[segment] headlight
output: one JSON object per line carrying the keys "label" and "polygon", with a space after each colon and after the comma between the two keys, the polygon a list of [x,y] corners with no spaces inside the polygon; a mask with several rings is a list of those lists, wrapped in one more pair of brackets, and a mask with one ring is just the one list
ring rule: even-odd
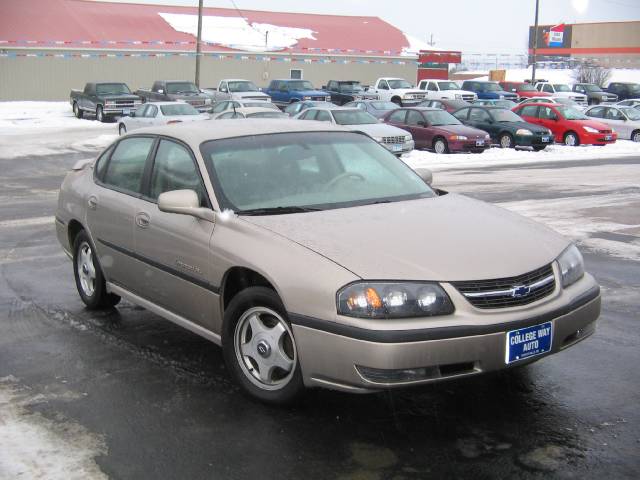
{"label": "headlight", "polygon": [[532,135],[532,132],[530,130],[526,129],[519,129],[516,131],[516,135],[524,136],[528,136]]}
{"label": "headlight", "polygon": [[413,99],[414,97],[414,95],[410,94],[405,94],[401,97],[404,99]]}
{"label": "headlight", "polygon": [[488,134],[485,135],[485,140],[489,141],[490,139],[490,135]]}
{"label": "headlight", "polygon": [[464,97],[460,94],[455,94],[455,99],[460,100],[464,99],[462,98]]}
{"label": "headlight", "polygon": [[587,126],[583,126],[583,129],[587,132],[597,134],[598,132],[598,130],[594,128]]}
{"label": "headlight", "polygon": [[302,100],[310,100],[313,99],[309,96],[304,96],[303,95]]}
{"label": "headlight", "polygon": [[584,274],[584,264],[582,255],[576,246],[572,244],[566,249],[563,252],[558,258],[558,262],[560,269],[562,284],[563,287],[567,287],[579,280]]}
{"label": "headlight", "polygon": [[503,94],[499,94],[499,99],[504,99],[504,95]]}
{"label": "headlight", "polygon": [[342,288],[337,295],[337,308],[339,314],[359,318],[400,318],[444,315],[453,313],[454,307],[449,297],[439,284],[433,283],[385,282],[358,282]]}
{"label": "headlight", "polygon": [[206,98],[204,103],[206,104],[204,105],[210,105],[212,104],[212,100],[208,98]]}
{"label": "headlight", "polygon": [[373,136],[375,137],[372,137],[376,142],[381,143],[383,142],[383,137],[379,137]]}
{"label": "headlight", "polygon": [[331,96],[327,96],[326,98],[325,96],[325,100],[328,102],[332,101],[331,100]]}
{"label": "headlight", "polygon": [[408,142],[412,140],[412,136],[410,135],[405,135],[404,137],[404,141],[407,142]]}
{"label": "headlight", "polygon": [[553,135],[553,132],[549,129],[547,129],[547,134],[549,135]]}
{"label": "headlight", "polygon": [[468,138],[467,136],[459,135],[452,135],[448,138],[451,140],[468,140]]}

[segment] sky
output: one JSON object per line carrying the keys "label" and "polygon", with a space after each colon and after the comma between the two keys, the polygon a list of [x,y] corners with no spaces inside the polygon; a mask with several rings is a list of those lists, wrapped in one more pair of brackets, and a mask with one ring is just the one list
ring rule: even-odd
{"label": "sky", "polygon": [[[377,16],[415,37],[430,42],[432,34],[436,48],[461,50],[465,53],[525,53],[527,48],[528,26],[534,24],[535,0],[428,0],[397,2],[386,0],[204,0],[205,6],[229,8],[234,8],[233,1],[239,9],[347,15],[366,15]],[[540,0],[540,24],[548,24],[640,20],[640,0]],[[197,6],[198,0],[114,0],[141,3]]]}

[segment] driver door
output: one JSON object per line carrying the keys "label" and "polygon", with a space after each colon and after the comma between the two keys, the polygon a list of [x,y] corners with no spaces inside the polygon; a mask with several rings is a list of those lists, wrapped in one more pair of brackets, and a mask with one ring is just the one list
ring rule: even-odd
{"label": "driver door", "polygon": [[419,111],[413,110],[407,110],[406,124],[399,127],[410,132],[414,139],[416,148],[427,148],[431,147],[433,140],[433,135],[423,115]]}
{"label": "driver door", "polygon": [[626,118],[622,112],[616,108],[611,107],[606,110],[604,118],[605,118],[607,124],[613,128],[618,134],[620,138],[630,139],[633,128],[626,119]]}

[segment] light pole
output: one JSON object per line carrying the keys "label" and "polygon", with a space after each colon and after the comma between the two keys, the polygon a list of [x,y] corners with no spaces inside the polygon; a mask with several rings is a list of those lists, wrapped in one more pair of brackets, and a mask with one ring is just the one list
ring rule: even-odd
{"label": "light pole", "polygon": [[538,28],[539,6],[539,0],[536,0],[535,17],[534,33],[533,42],[533,56],[532,60],[533,62],[531,83],[534,84],[536,75],[536,54],[538,38]]}
{"label": "light pole", "polygon": [[200,87],[200,71],[201,49],[202,21],[203,0],[199,0],[198,11],[197,39],[196,48],[196,55],[195,78],[195,83],[198,88]]}

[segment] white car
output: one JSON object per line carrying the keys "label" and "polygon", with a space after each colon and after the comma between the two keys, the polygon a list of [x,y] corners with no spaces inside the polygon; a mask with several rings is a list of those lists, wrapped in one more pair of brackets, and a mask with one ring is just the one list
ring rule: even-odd
{"label": "white car", "polygon": [[254,118],[288,118],[288,115],[276,108],[276,109],[260,107],[243,107],[233,110],[228,110],[214,116],[212,118],[216,120],[223,119]]}
{"label": "white car", "polygon": [[186,122],[200,121],[210,119],[209,115],[205,113],[201,113],[195,108],[188,103],[176,101],[170,102],[159,102],[145,103],[128,116],[121,117],[118,121],[119,124],[118,129],[120,135],[124,135],[133,130],[153,126]]}
{"label": "white car", "polygon": [[561,104],[569,106],[578,110],[583,110],[586,108],[586,104],[581,104],[577,103],[570,98],[564,97],[557,97],[532,97],[527,99],[523,99],[520,103],[550,103]]}
{"label": "white car", "polygon": [[381,77],[376,82],[374,87],[370,87],[366,92],[376,93],[381,101],[390,101],[400,106],[414,106],[425,100],[426,96],[426,92],[416,88],[410,83],[404,79],[391,77]]}
{"label": "white car", "polygon": [[243,108],[267,108],[276,111],[280,111],[279,107],[269,101],[259,100],[226,100],[215,104],[212,110],[212,115],[215,116],[223,112],[236,109]]}
{"label": "white car", "polygon": [[589,108],[585,111],[585,115],[593,118],[612,127],[618,134],[618,139],[629,139],[635,142],[640,142],[640,110],[630,106],[606,105],[597,105]]}
{"label": "white car", "polygon": [[204,88],[203,92],[209,95],[214,102],[218,102],[231,99],[238,100],[254,100],[271,102],[270,96],[264,93],[251,81],[243,79],[224,79],[219,82],[218,88]]}
{"label": "white car", "polygon": [[428,79],[422,79],[418,85],[418,89],[426,91],[426,99],[444,99],[463,100],[471,103],[477,100],[477,94],[473,92],[462,90],[456,82],[448,80]]}
{"label": "white car", "polygon": [[552,94],[555,98],[568,98],[581,105],[588,106],[588,101],[586,95],[574,92],[572,90],[567,84],[544,82],[539,82],[535,84],[535,88],[539,91]]}
{"label": "white car", "polygon": [[636,108],[636,109],[640,109],[640,98],[637,98],[633,99],[629,99],[617,102],[615,105],[620,106],[626,106]]}
{"label": "white car", "polygon": [[394,126],[383,123],[378,119],[372,115],[358,108],[348,107],[337,107],[325,108],[316,107],[305,110],[293,118],[303,120],[307,120],[324,121],[343,126],[352,131],[359,131],[367,134],[391,152],[398,156],[408,152],[414,149],[415,145],[412,135],[406,131]]}

